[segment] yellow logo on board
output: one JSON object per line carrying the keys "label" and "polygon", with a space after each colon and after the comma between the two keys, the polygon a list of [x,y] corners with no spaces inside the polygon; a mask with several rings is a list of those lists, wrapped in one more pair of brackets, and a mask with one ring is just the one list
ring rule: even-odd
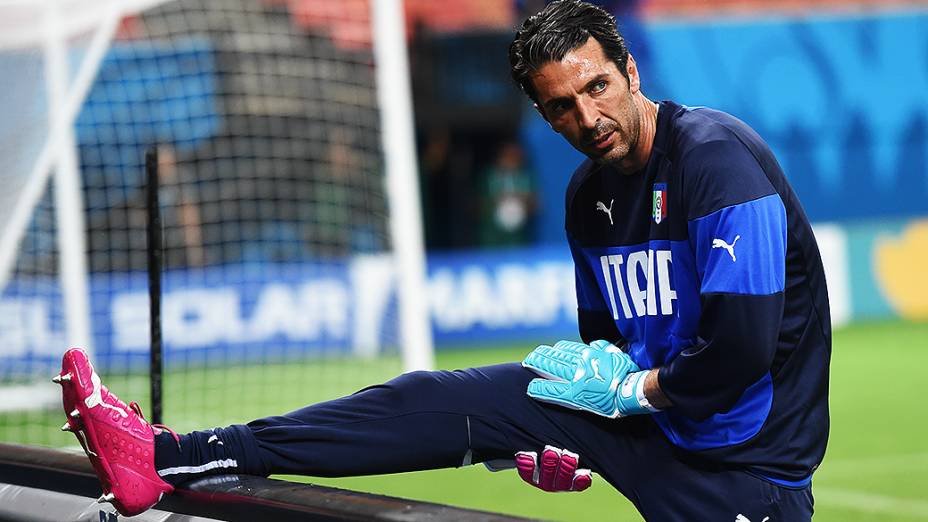
{"label": "yellow logo on board", "polygon": [[909,319],[928,319],[928,221],[918,221],[909,225],[898,238],[877,240],[874,250],[874,266],[875,278],[888,302],[900,316]]}

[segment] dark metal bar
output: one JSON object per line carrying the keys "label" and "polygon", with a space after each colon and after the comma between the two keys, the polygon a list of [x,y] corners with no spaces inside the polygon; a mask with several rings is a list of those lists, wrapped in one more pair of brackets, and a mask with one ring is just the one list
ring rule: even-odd
{"label": "dark metal bar", "polygon": [[[398,498],[244,475],[219,475],[189,483],[154,506],[157,510],[220,520],[250,522],[257,520],[292,521],[398,520],[413,522],[447,521],[454,522],[513,522],[527,519]],[[82,502],[88,506],[102,493],[89,461],[83,454],[50,449],[0,443],[0,483],[47,491],[50,499],[74,495],[87,498]],[[79,504],[75,509],[83,510],[87,507]],[[27,510],[34,506],[22,506]]]}
{"label": "dark metal bar", "polygon": [[150,382],[151,420],[155,425],[163,422],[162,395],[163,373],[161,325],[161,273],[163,253],[162,236],[162,226],[159,195],[158,164],[158,151],[156,147],[152,147],[145,153],[147,224],[147,259],[150,313]]}

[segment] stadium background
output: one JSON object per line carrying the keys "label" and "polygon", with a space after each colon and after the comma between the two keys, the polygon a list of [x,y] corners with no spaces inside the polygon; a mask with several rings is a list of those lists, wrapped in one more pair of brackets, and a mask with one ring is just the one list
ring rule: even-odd
{"label": "stadium background", "polygon": [[[919,439],[928,422],[916,388],[928,358],[928,58],[928,3],[898,1],[701,1],[643,0],[600,2],[617,14],[643,75],[643,88],[648,97],[723,109],[749,122],[773,147],[814,224],[826,264],[836,332],[832,390],[834,429],[827,461],[817,477],[818,520],[928,520],[928,449]],[[536,344],[576,336],[572,269],[563,238],[563,190],[579,155],[550,130],[510,83],[505,52],[517,20],[541,7],[543,1],[481,0],[440,3],[408,0],[406,6],[426,240],[431,321],[440,367],[458,367],[517,359]],[[221,82],[215,41],[193,40],[166,49],[149,44],[133,19],[125,19],[76,123],[81,169],[87,188],[96,180],[118,178],[125,194],[141,184],[143,148],[172,136],[165,153],[194,164],[215,135],[247,122],[221,121],[212,110]],[[236,363],[254,363],[246,350],[236,350],[236,335],[259,340],[272,351],[355,346],[360,333],[350,301],[332,298],[309,312],[319,323],[295,336],[256,327],[254,318],[294,301],[308,283],[299,277],[244,278],[241,285],[211,284],[213,265],[231,262],[243,267],[275,262],[303,262],[331,252],[309,251],[282,212],[257,227],[267,241],[201,249],[198,259],[166,257],[165,302],[176,321],[164,329],[168,362],[207,361],[218,356]],[[120,312],[145,299],[144,252],[112,225],[112,194],[86,190],[92,296],[107,296],[91,300],[96,355],[104,366],[144,364],[148,339],[143,316]],[[324,482],[341,486],[534,516],[571,519],[580,512],[633,518],[631,507],[602,483],[584,495],[547,497],[518,484],[514,476],[494,475],[475,469]],[[6,372],[61,356],[47,340],[64,338],[53,313],[13,280],[0,298],[0,345],[21,347],[0,353]],[[355,24],[320,26],[318,1],[284,1],[292,25],[329,39],[334,53],[357,53],[370,45],[370,36]],[[318,232],[332,236],[328,249],[350,244],[355,251],[376,250],[380,232],[348,218]],[[352,296],[373,284],[346,265],[334,264],[317,280],[327,296]],[[40,238],[33,239],[17,262],[28,267],[46,264]],[[245,153],[219,189],[245,191],[233,170],[261,170]],[[335,153],[370,149],[366,135],[345,135]],[[381,300],[361,322],[380,325],[395,305]],[[42,444],[65,442],[6,429],[2,438]],[[151,82],[186,95],[150,100]],[[243,405],[239,415],[267,415],[269,398],[258,407]],[[125,114],[148,112],[146,129],[129,124]],[[367,11],[366,1],[352,0],[339,9]],[[283,367],[267,364],[263,374],[272,380]],[[199,271],[195,296],[188,283],[191,269]],[[371,344],[395,336],[387,326]],[[111,254],[117,241],[125,242],[124,255]],[[874,380],[886,388],[872,392]],[[365,74],[362,66],[346,75]],[[245,310],[235,302],[255,303]]]}

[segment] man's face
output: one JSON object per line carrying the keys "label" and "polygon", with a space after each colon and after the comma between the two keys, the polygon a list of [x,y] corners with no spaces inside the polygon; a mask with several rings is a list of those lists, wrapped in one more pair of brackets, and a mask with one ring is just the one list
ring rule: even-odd
{"label": "man's face", "polygon": [[567,53],[562,61],[547,62],[531,78],[537,94],[538,109],[555,131],[562,135],[573,147],[599,163],[620,164],[637,145],[640,131],[640,115],[633,96],[639,89],[637,70],[633,59],[629,57],[628,68],[629,80],[625,79],[614,62],[605,55],[601,46],[595,38],[590,37],[585,44]]}

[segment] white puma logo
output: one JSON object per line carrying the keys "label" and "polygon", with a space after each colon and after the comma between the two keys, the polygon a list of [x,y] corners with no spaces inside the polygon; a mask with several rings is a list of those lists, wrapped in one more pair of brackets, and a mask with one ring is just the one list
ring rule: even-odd
{"label": "white puma logo", "polygon": [[[748,518],[741,514],[738,514],[735,520],[735,522],[752,522]],[[766,522],[768,521],[770,517],[769,516],[764,518],[761,522]]]}
{"label": "white puma logo", "polygon": [[611,213],[614,201],[614,198],[610,202],[608,209],[603,202],[599,201],[596,202],[596,209],[605,212],[609,218],[610,225],[614,225],[613,220]]}
{"label": "white puma logo", "polygon": [[716,238],[717,239],[713,239],[712,248],[723,248],[728,251],[733,261],[736,262],[736,257],[734,251],[734,247],[736,242],[740,239],[740,235],[736,235],[736,236],[731,244],[726,243],[724,240]]}
{"label": "white puma logo", "polygon": [[85,405],[89,410],[97,406],[112,410],[120,414],[124,418],[128,417],[127,411],[117,406],[106,403],[102,397],[102,383],[100,378],[93,368],[91,365],[91,373],[92,393],[87,396],[84,400]]}
{"label": "white puma logo", "polygon": [[587,382],[591,380],[595,379],[599,381],[605,381],[604,377],[600,376],[599,365],[599,360],[594,359],[589,362],[591,362],[591,366],[593,370],[594,375],[587,380]]}

